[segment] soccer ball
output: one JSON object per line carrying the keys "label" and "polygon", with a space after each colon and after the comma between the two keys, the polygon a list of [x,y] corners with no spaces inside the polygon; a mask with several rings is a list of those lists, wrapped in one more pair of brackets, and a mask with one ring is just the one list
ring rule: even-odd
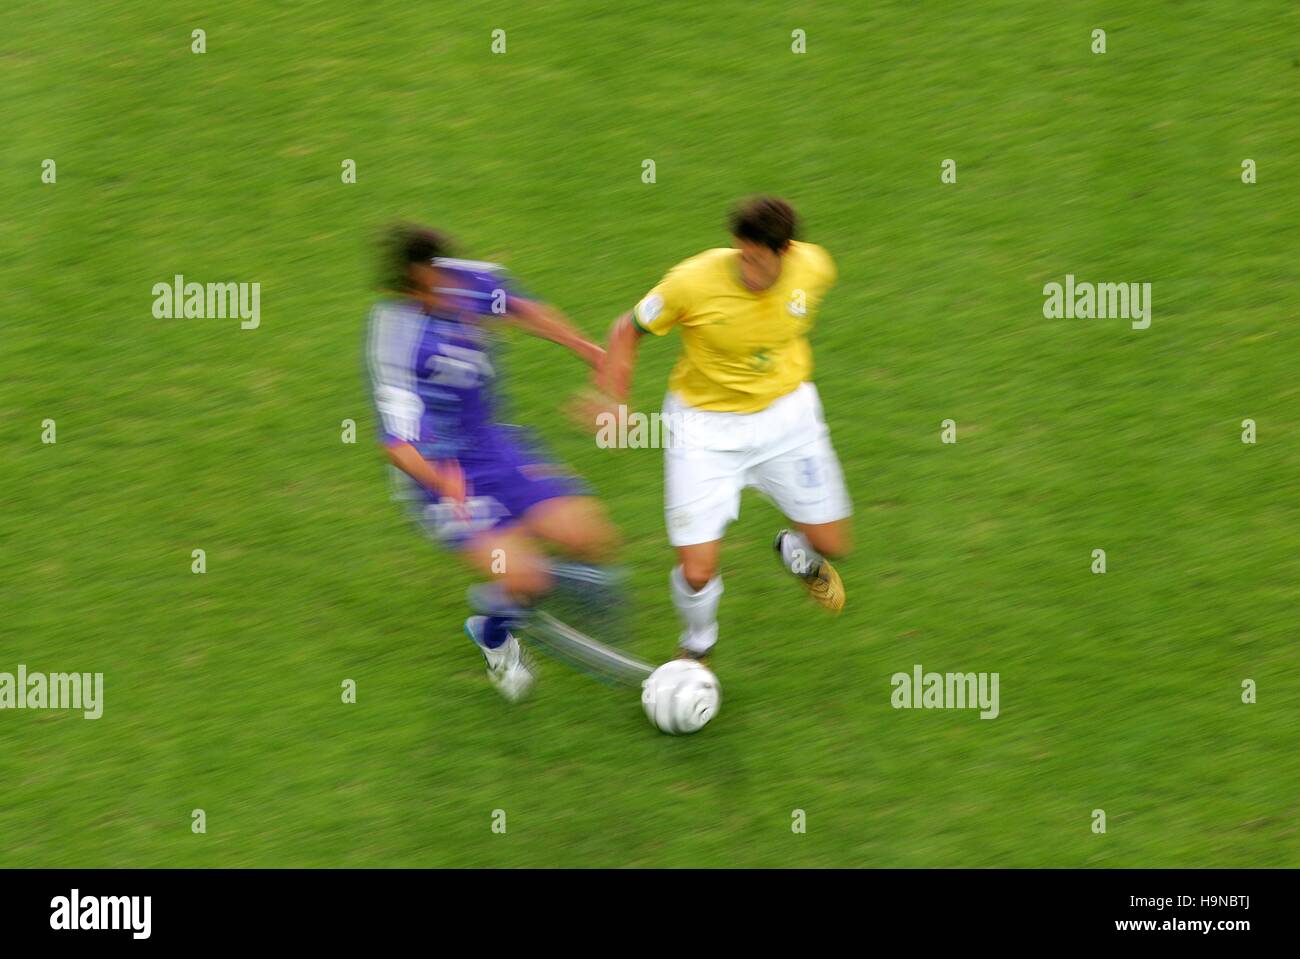
{"label": "soccer ball", "polygon": [[642,702],[647,718],[662,732],[675,735],[693,733],[704,727],[716,714],[720,705],[720,688],[717,678],[707,667],[695,660],[681,659],[671,661],[657,668],[642,684]]}

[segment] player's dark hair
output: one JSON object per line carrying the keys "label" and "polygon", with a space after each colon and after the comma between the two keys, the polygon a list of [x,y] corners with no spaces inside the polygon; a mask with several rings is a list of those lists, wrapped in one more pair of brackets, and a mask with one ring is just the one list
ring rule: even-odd
{"label": "player's dark hair", "polygon": [[769,196],[756,196],[740,201],[731,212],[729,222],[730,234],[740,239],[764,245],[779,254],[784,252],[790,241],[797,238],[800,225],[798,215],[790,204],[781,198]]}
{"label": "player's dark hair", "polygon": [[385,288],[397,291],[407,291],[410,286],[409,267],[417,263],[429,263],[433,258],[451,255],[452,243],[445,234],[437,230],[413,224],[399,223],[388,228],[383,240],[383,254],[381,272],[381,283]]}

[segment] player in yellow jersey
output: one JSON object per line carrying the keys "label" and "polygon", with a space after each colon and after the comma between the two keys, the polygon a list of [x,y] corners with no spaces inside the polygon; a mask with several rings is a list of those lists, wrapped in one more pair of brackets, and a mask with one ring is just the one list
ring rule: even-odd
{"label": "player in yellow jersey", "polygon": [[684,348],[670,379],[664,410],[669,437],[665,474],[665,511],[669,538],[680,560],[670,577],[673,601],[682,619],[681,654],[704,659],[717,641],[716,616],[723,585],[718,570],[721,539],[727,525],[738,516],[741,490],[752,486],[768,496],[796,528],[778,532],[775,546],[782,563],[822,606],[838,613],[845,601],[843,582],[827,558],[844,556],[851,546],[850,502],[813,382],[811,349],[806,337],[819,303],[837,276],[833,262],[824,248],[797,240],[798,216],[784,199],[759,197],[740,202],[730,217],[733,247],[709,250],[680,263],[628,313],[616,320],[597,383],[617,403],[626,401],[638,345],[646,334],[661,336],[677,328]]}

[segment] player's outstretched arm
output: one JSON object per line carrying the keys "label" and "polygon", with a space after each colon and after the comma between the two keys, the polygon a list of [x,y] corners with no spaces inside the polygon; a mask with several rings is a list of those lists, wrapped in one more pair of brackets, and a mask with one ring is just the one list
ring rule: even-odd
{"label": "player's outstretched arm", "polygon": [[561,311],[547,304],[520,298],[511,298],[509,319],[518,327],[531,334],[558,344],[572,351],[582,360],[595,368],[599,368],[603,363],[605,352],[603,348],[587,339],[578,331]]}
{"label": "player's outstretched arm", "polygon": [[637,353],[637,348],[642,332],[633,321],[632,314],[628,312],[619,317],[611,327],[604,365],[597,372],[597,385],[600,390],[612,398],[621,402],[626,400],[630,390]]}

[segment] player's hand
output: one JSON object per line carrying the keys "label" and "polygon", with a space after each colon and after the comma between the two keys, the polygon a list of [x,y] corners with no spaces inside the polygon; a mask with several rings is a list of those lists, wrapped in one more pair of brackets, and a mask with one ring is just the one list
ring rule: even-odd
{"label": "player's hand", "polygon": [[468,488],[464,473],[457,460],[453,459],[437,462],[439,492],[441,496],[452,501],[457,508],[457,512],[467,516],[468,512],[467,502]]}
{"label": "player's hand", "polygon": [[632,373],[631,364],[613,359],[607,355],[601,366],[596,368],[593,373],[593,380],[597,388],[608,397],[627,397],[630,388]]}
{"label": "player's hand", "polygon": [[596,390],[588,388],[578,393],[565,404],[564,411],[568,418],[585,432],[592,433],[596,432],[600,425],[599,417],[603,414],[611,414],[617,417],[617,405],[608,397]]}

